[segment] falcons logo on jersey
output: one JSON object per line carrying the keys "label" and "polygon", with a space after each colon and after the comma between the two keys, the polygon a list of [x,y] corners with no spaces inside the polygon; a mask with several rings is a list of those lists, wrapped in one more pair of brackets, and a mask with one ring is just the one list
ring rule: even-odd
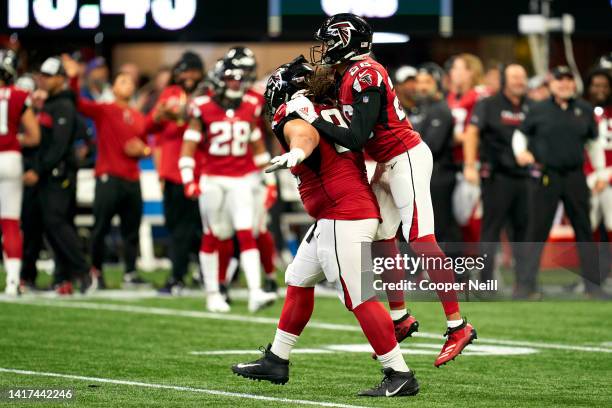
{"label": "falcons logo on jersey", "polygon": [[345,47],[349,44],[351,37],[351,30],[355,30],[355,27],[349,22],[339,22],[329,26],[327,31],[332,35],[339,37],[342,43],[343,47]]}
{"label": "falcons logo on jersey", "polygon": [[358,75],[359,80],[362,81],[368,85],[372,85],[372,83],[373,83],[371,74],[369,72],[365,71]]}

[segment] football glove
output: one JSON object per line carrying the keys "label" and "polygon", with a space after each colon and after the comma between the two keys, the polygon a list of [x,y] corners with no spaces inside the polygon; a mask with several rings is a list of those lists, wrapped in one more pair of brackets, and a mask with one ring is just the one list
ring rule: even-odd
{"label": "football glove", "polygon": [[287,114],[296,113],[300,116],[300,118],[310,123],[314,122],[318,117],[313,104],[307,97],[303,95],[299,95],[299,96],[291,100],[286,103],[286,110]]}
{"label": "football glove", "polygon": [[201,191],[199,185],[194,181],[192,181],[184,185],[184,193],[187,198],[192,199],[196,199],[201,195]]}
{"label": "football glove", "polygon": [[271,159],[272,166],[268,167],[265,171],[268,173],[284,168],[291,168],[302,162],[305,158],[305,153],[302,149],[298,148],[293,148],[289,152]]}

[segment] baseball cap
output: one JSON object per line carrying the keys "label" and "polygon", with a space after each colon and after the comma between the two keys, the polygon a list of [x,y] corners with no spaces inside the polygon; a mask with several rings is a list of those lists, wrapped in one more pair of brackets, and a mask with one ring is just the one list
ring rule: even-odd
{"label": "baseball cap", "polygon": [[551,72],[552,75],[554,79],[560,79],[564,77],[574,79],[574,75],[570,68],[566,66],[561,65],[554,68]]}
{"label": "baseball cap", "polygon": [[404,82],[409,79],[414,78],[417,76],[417,70],[414,66],[405,66],[399,67],[395,73],[395,82],[399,84]]}
{"label": "baseball cap", "polygon": [[52,76],[61,75],[65,75],[62,62],[59,57],[50,57],[45,60],[42,65],[40,69],[40,73],[46,75]]}

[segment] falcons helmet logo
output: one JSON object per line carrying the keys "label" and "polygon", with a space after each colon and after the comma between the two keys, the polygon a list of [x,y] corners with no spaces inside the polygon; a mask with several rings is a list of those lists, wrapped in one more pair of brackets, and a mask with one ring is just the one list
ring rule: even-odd
{"label": "falcons helmet logo", "polygon": [[343,47],[346,47],[349,43],[351,39],[351,30],[356,30],[352,23],[347,21],[343,21],[345,22],[340,22],[330,25],[327,30],[329,34],[339,37]]}

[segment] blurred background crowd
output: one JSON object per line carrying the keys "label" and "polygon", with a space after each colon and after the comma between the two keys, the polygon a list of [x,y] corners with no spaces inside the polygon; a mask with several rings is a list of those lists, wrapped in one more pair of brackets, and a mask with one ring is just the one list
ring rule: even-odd
{"label": "blurred background crowd", "polygon": [[[580,6],[565,1],[518,1],[511,5],[474,1],[472,6],[453,12],[452,1],[425,2],[418,7],[403,0],[360,10],[376,28],[374,55],[389,70],[403,108],[434,154],[432,186],[438,242],[609,242],[612,237],[612,53],[610,51],[609,19],[612,17],[609,1]],[[43,125],[45,105],[57,98],[59,92],[78,92],[80,100],[109,103],[120,100],[153,122],[158,116],[159,98],[169,86],[182,85],[189,98],[177,103],[184,108],[189,100],[214,91],[214,64],[238,53],[254,60],[251,67],[245,68],[244,86],[262,95],[270,71],[300,54],[308,55],[312,30],[334,6],[324,0],[292,5],[280,0],[256,5],[244,3],[231,9],[216,2],[207,9],[196,2],[191,20],[182,17],[188,10],[171,9],[172,21],[151,10],[155,22],[146,22],[138,30],[137,13],[127,7],[122,16],[98,16],[91,21],[82,16],[89,10],[75,1],[79,16],[62,23],[60,14],[67,12],[51,2],[45,11],[29,5],[19,21],[15,2],[9,2],[0,37],[1,56],[14,58],[14,85],[30,93],[32,108]],[[188,240],[177,250],[172,228],[168,228],[168,185],[181,183],[163,170],[164,139],[154,128],[141,143],[130,144],[131,156],[139,159],[136,203],[115,199],[118,207],[105,214],[95,213],[95,200],[102,200],[93,170],[101,159],[112,175],[113,167],[123,165],[111,155],[100,152],[99,133],[104,122],[92,114],[75,116],[75,137],[71,139],[66,160],[74,171],[70,222],[75,222],[76,243],[53,229],[55,224],[46,220],[53,204],[40,197],[40,181],[30,172],[28,157],[35,157],[43,146],[23,149],[25,190],[21,220],[24,236],[21,291],[40,290],[39,270],[55,271],[52,287],[60,294],[72,294],[72,279],[82,268],[97,279],[106,273],[103,265],[124,264],[118,269],[126,284],[150,284],[149,271],[172,270],[154,283],[163,293],[174,293],[185,285],[198,285],[197,247]],[[276,291],[276,271],[290,262],[305,229],[312,221],[302,209],[295,182],[288,172],[278,172],[276,201],[268,202],[270,236],[262,244],[273,264],[263,265],[268,281],[267,290]],[[514,296],[536,299],[541,295],[536,280],[538,265],[517,266]],[[593,116],[590,129],[572,129],[571,126],[560,129],[565,135],[552,139],[553,152],[532,142],[560,131],[554,124],[573,123],[564,114]],[[595,269],[603,280],[610,272],[609,250],[602,252],[596,265],[586,266],[588,254],[578,251],[565,265]],[[272,157],[281,151],[266,124],[264,140]],[[62,246],[74,245],[81,253],[62,256]],[[491,262],[483,272],[485,278],[493,278],[495,265]],[[533,20],[519,23],[518,14],[531,14]],[[570,289],[581,291],[585,284],[578,280]],[[116,195],[132,185],[116,185]],[[179,126],[186,118],[178,116],[174,119]],[[227,270],[236,270],[234,258]]]}

